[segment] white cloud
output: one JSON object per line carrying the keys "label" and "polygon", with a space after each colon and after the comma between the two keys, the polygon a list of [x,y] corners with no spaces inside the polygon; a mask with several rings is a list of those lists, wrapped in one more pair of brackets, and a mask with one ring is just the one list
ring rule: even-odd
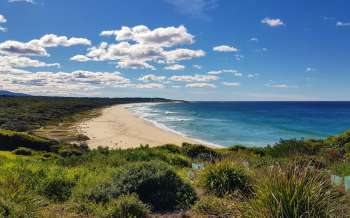
{"label": "white cloud", "polygon": [[217,87],[213,84],[207,83],[189,83],[191,84],[186,84],[186,87],[189,88],[215,88]]}
{"label": "white cloud", "polygon": [[48,54],[45,48],[35,45],[29,43],[25,43],[11,40],[9,40],[1,43],[0,44],[0,54],[19,55],[30,55],[43,56],[48,56]]}
{"label": "white cloud", "polygon": [[350,26],[350,22],[344,22],[338,21],[336,24],[336,26],[342,27],[346,26]]}
{"label": "white cloud", "polygon": [[11,3],[18,2],[23,2],[33,4],[37,3],[33,0],[9,0],[7,1]]}
{"label": "white cloud", "polygon": [[49,56],[45,48],[50,47],[55,47],[62,46],[67,47],[75,45],[90,45],[91,43],[90,41],[84,38],[74,38],[76,37],[68,38],[65,36],[59,36],[52,34],[47,34],[39,39],[35,39],[28,42],[22,42],[10,40],[0,43],[0,54],[18,55],[22,55],[26,56],[26,55]]}
{"label": "white cloud", "polygon": [[148,83],[144,84],[136,84],[135,87],[141,89],[161,89],[165,87],[163,84],[155,83]]}
{"label": "white cloud", "polygon": [[0,56],[0,67],[22,68],[31,67],[60,67],[60,64],[58,63],[47,63],[40,61],[31,59],[27,57],[15,56]]}
{"label": "white cloud", "polygon": [[92,60],[93,61],[116,61],[118,68],[143,69],[141,68],[156,69],[150,62],[154,62],[160,64],[174,64],[180,61],[206,56],[204,50],[194,50],[183,48],[170,49],[172,47],[186,44],[190,44],[194,43],[194,36],[187,32],[187,30],[184,26],[174,27],[161,27],[152,30],[143,25],[141,25],[131,28],[125,26],[118,30],[114,30],[102,31],[100,35],[103,36],[115,36],[118,43],[109,44],[106,42],[102,42],[99,46],[95,46],[88,49],[88,53],[84,57],[80,55],[72,57],[71,60],[84,61]]}
{"label": "white cloud", "polygon": [[0,26],[0,32],[7,32],[7,28]]}
{"label": "white cloud", "polygon": [[231,73],[235,76],[240,77],[244,75],[236,70],[230,69],[225,69],[223,70],[210,71],[206,74],[213,75],[218,75],[224,73]]}
{"label": "white cloud", "polygon": [[85,38],[77,38],[75,37],[69,38],[65,36],[58,36],[54,34],[47,34],[38,39],[32,40],[27,43],[30,44],[42,47],[44,48],[49,47],[56,47],[61,46],[68,47],[76,45],[91,45],[91,41]]}
{"label": "white cloud", "polygon": [[276,27],[285,25],[285,24],[282,20],[278,18],[275,19],[267,17],[265,18],[262,20],[261,19],[261,23],[262,23],[271,27]]}
{"label": "white cloud", "polygon": [[236,82],[223,82],[221,83],[225,86],[233,87],[237,87],[240,86],[240,83]]}
{"label": "white cloud", "polygon": [[138,43],[143,44],[154,45],[162,47],[170,47],[178,45],[186,44],[190,44],[194,43],[194,36],[187,32],[187,28],[183,26],[175,27],[174,26],[168,27],[162,27],[151,30],[146,26],[141,25],[131,28],[124,26],[119,30],[110,30],[101,32],[100,36],[116,36],[116,41],[134,41]]}
{"label": "white cloud", "polygon": [[213,51],[222,52],[237,52],[238,50],[238,49],[232,46],[224,45],[219,45],[221,46],[217,46],[213,47]]}
{"label": "white cloud", "polygon": [[113,87],[118,85],[129,84],[130,80],[121,76],[117,73],[84,71],[82,70],[74,71],[69,73],[65,72],[32,72],[14,69],[0,67],[0,80],[2,81],[1,85],[5,90],[18,91],[29,93],[34,93],[42,95],[44,94],[65,95],[82,95],[91,94],[91,91],[110,86]]}
{"label": "white cloud", "polygon": [[234,56],[236,61],[241,61],[244,57],[244,55],[236,54]]}
{"label": "white cloud", "polygon": [[73,61],[84,62],[88,61],[91,59],[89,57],[82,55],[76,55],[72,57],[69,59]]}
{"label": "white cloud", "polygon": [[167,78],[164,76],[157,76],[153,74],[147,74],[149,75],[145,75],[138,78],[138,80],[145,82],[156,81],[161,82],[159,81],[163,81]]}
{"label": "white cloud", "polygon": [[181,70],[185,69],[185,66],[183,65],[177,64],[173,64],[175,65],[170,65],[163,68],[166,70],[170,70],[174,71]]}
{"label": "white cloud", "polygon": [[193,50],[181,48],[180,49],[176,49],[171,51],[167,51],[163,52],[164,58],[165,58],[167,62],[171,63],[184,60],[189,60],[193,58],[197,58],[205,56],[207,54],[202,50]]}
{"label": "white cloud", "polygon": [[205,19],[206,20],[210,18],[207,14],[208,11],[215,8],[217,5],[217,0],[164,0],[168,3],[175,7],[177,11],[178,11],[183,14],[190,15],[199,18]]}
{"label": "white cloud", "polygon": [[299,87],[295,85],[281,84],[266,84],[265,86],[273,88],[280,88],[284,89],[289,88],[297,88]]}
{"label": "white cloud", "polygon": [[247,77],[250,78],[255,78],[259,76],[259,74],[257,73],[253,74],[248,74]]}
{"label": "white cloud", "polygon": [[3,16],[1,13],[0,16],[0,23],[6,23],[7,21],[8,20],[4,17],[6,16]]}
{"label": "white cloud", "polygon": [[184,82],[204,82],[215,81],[219,79],[219,77],[215,75],[203,75],[197,74],[193,76],[189,75],[185,75],[179,76],[176,75],[169,78],[169,80],[173,81]]}
{"label": "white cloud", "polygon": [[201,69],[203,67],[200,65],[193,65],[192,67],[195,69]]}
{"label": "white cloud", "polygon": [[308,67],[304,70],[307,72],[313,72],[317,70],[317,69],[310,67]]}
{"label": "white cloud", "polygon": [[155,67],[145,62],[134,60],[124,59],[126,60],[119,61],[117,64],[117,68],[126,69],[148,69],[155,70]]}
{"label": "white cloud", "polygon": [[250,41],[257,42],[259,41],[259,39],[255,37],[252,37],[250,40]]}

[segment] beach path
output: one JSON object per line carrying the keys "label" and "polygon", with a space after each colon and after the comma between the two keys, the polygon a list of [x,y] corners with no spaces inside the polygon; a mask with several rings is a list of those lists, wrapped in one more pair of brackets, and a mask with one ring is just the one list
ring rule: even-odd
{"label": "beach path", "polygon": [[105,147],[126,149],[127,148],[134,148],[142,145],[157,146],[169,143],[180,145],[184,142],[197,143],[193,139],[187,138],[178,134],[158,128],[151,123],[137,117],[125,107],[128,105],[116,105],[103,109],[100,116],[83,122],[78,125],[79,132],[91,138],[87,142],[90,148],[96,148],[99,146]]}

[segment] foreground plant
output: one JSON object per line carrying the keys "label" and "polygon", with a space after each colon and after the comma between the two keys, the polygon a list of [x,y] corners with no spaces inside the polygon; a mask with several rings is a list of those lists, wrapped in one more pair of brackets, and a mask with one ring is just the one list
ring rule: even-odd
{"label": "foreground plant", "polygon": [[337,208],[336,199],[332,191],[329,181],[311,167],[289,166],[285,169],[278,167],[273,168],[265,182],[258,188],[256,198],[251,201],[251,207],[249,213],[249,217],[309,217],[334,217]]}

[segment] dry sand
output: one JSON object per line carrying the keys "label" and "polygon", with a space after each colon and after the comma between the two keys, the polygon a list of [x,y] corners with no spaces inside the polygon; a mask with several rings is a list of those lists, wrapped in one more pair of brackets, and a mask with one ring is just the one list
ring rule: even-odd
{"label": "dry sand", "polygon": [[78,130],[83,134],[87,135],[91,139],[87,141],[90,148],[97,148],[98,146],[114,148],[122,148],[122,149],[138,147],[140,144],[153,146],[157,146],[169,143],[180,145],[184,142],[195,143],[199,143],[199,142],[172,132],[161,129],[149,122],[137,117],[127,109],[127,105],[116,105],[103,109],[101,115],[90,120],[85,121],[78,126]]}

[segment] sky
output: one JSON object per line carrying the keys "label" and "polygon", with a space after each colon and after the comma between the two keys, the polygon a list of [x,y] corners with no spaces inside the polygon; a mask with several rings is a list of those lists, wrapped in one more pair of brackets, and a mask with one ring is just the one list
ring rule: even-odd
{"label": "sky", "polygon": [[0,0],[0,89],[37,95],[105,97],[162,97],[174,99],[218,101],[287,101],[350,100],[350,1],[344,0],[154,0]]}

